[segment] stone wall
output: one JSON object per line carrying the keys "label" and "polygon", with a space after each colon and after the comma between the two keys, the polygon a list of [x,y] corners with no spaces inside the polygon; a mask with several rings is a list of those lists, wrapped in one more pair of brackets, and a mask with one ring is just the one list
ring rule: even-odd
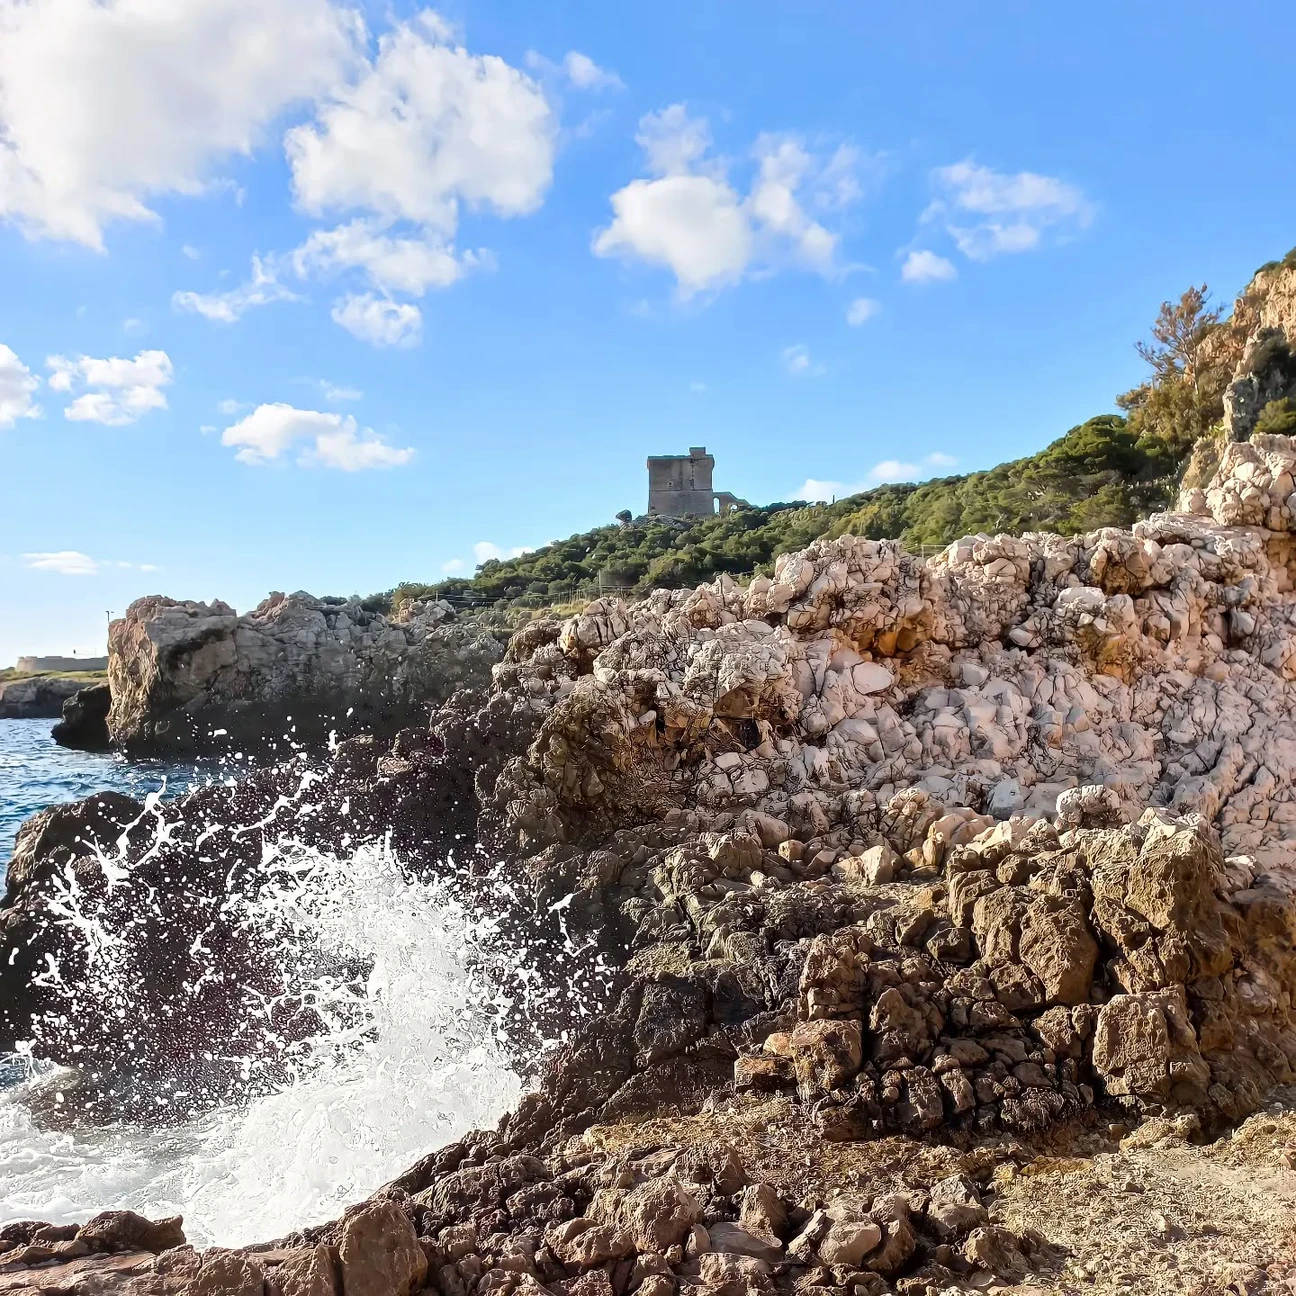
{"label": "stone wall", "polygon": [[44,656],[27,656],[19,658],[14,668],[19,673],[56,672],[99,672],[107,669],[108,657]]}

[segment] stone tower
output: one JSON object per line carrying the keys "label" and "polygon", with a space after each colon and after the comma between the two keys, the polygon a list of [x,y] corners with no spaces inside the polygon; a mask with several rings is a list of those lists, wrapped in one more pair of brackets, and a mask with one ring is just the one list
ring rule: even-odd
{"label": "stone tower", "polygon": [[727,513],[732,507],[746,503],[727,492],[715,492],[713,486],[714,457],[708,454],[705,447],[691,447],[687,455],[652,456],[648,458],[649,488],[648,514],[671,516],[706,516]]}

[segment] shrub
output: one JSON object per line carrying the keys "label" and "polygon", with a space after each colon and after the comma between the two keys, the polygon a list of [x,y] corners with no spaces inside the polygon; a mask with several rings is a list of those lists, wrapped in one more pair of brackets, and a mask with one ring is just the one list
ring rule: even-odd
{"label": "shrub", "polygon": [[1289,398],[1268,402],[1260,414],[1254,429],[1256,434],[1273,434],[1289,436],[1296,436],[1296,402]]}

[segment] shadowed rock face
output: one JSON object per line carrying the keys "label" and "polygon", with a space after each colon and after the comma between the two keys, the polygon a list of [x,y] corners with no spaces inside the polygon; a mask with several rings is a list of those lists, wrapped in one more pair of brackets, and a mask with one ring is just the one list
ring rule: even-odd
{"label": "shadowed rock face", "polygon": [[414,604],[392,619],[364,610],[357,602],[325,601],[301,594],[274,594],[252,612],[240,617],[226,603],[181,602],[155,595],[135,601],[110,629],[108,733],[113,746],[132,751],[267,750],[287,754],[299,746],[322,747],[331,736],[375,731],[390,737],[400,728],[425,723],[430,709],[444,702],[459,687],[484,686],[503,649],[492,636],[453,624],[453,614],[444,604]]}
{"label": "shadowed rock face", "polygon": [[[1292,542],[1296,446],[1274,437],[1228,450],[1216,480],[1182,513],[1084,537],[967,538],[926,566],[888,544],[843,537],[780,560],[774,578],[594,606],[565,624],[534,624],[514,638],[487,691],[457,693],[424,729],[345,742],[319,774],[302,821],[289,794],[303,767],[286,765],[163,808],[164,835],[119,804],[51,811],[25,828],[0,930],[0,998],[38,1017],[47,1007],[30,971],[46,953],[74,957],[48,915],[53,880],[70,867],[93,890],[108,837],[127,873],[110,902],[126,905],[149,884],[182,890],[197,913],[285,829],[336,842],[344,804],[353,833],[388,831],[413,870],[436,871],[452,843],[476,849],[469,875],[474,903],[504,916],[510,939],[554,943],[551,912],[620,967],[593,1016],[571,1022],[568,1043],[544,1061],[536,1089],[500,1127],[436,1153],[347,1217],[262,1254],[169,1251],[115,1282],[186,1291],[223,1285],[407,1291],[426,1284],[445,1296],[514,1292],[665,1296],[689,1286],[742,1293],[873,1292],[1021,1277],[1049,1262],[1044,1239],[992,1222],[983,1205],[993,1166],[1017,1140],[1046,1146],[1153,1115],[1212,1130],[1240,1120],[1296,1072],[1296,882],[1293,871]],[[151,928],[140,983],[158,988],[139,1021],[174,1068],[190,1045],[165,995],[193,975],[183,920],[174,938]],[[941,1176],[832,1178],[831,1166],[898,1135],[910,1149],[940,1142],[963,1158]],[[235,990],[257,959],[231,932],[210,997],[182,1025],[239,1040]],[[821,1175],[808,1197],[746,1168],[756,1151],[744,1120],[783,1132],[785,1155]],[[89,1013],[49,1032],[47,1049],[112,1048],[111,1033]]]}
{"label": "shadowed rock face", "polygon": [[58,744],[80,750],[95,751],[106,750],[111,746],[107,725],[107,719],[111,705],[110,687],[106,682],[81,689],[62,703],[61,718],[51,731],[51,735]]}
{"label": "shadowed rock face", "polygon": [[44,676],[5,683],[0,682],[0,719],[55,718],[59,716],[66,700],[83,688],[83,681],[55,676]]}

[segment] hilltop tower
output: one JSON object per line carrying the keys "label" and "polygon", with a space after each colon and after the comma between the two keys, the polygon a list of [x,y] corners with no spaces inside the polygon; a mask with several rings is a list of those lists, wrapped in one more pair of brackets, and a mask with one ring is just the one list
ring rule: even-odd
{"label": "hilltop tower", "polygon": [[648,458],[649,488],[648,514],[670,516],[710,516],[718,512],[723,515],[746,502],[727,492],[716,492],[713,487],[714,457],[703,447],[691,447],[687,455],[652,456]]}

